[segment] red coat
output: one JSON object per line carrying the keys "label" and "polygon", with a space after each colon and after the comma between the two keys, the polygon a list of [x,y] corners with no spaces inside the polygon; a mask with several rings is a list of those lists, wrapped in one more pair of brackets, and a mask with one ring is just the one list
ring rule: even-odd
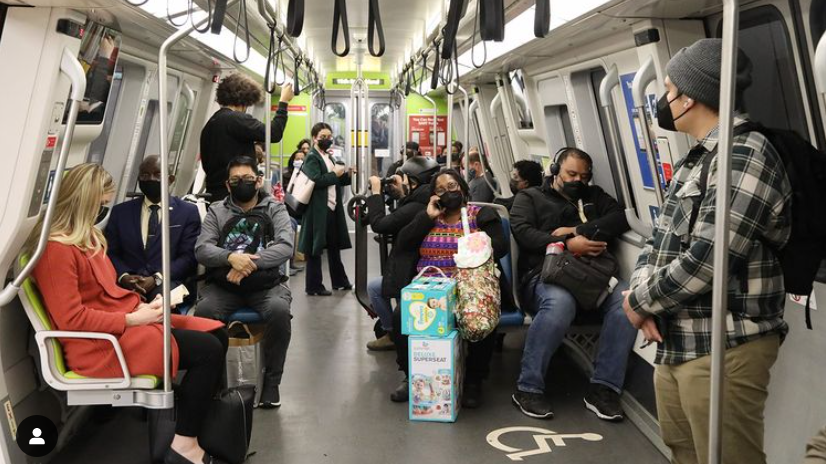
{"label": "red coat", "polygon": [[[150,374],[163,377],[163,327],[159,323],[126,328],[126,314],[132,312],[141,302],[137,293],[122,288],[117,285],[115,269],[105,253],[100,252],[94,256],[73,246],[50,241],[42,257],[33,271],[33,275],[42,295],[53,326],[56,330],[98,332],[113,334],[118,340],[124,353],[130,375]],[[122,372],[111,343],[103,340],[61,339],[68,368],[81,375],[99,378],[113,378],[122,377]],[[176,328],[204,331],[213,331],[223,326],[222,322],[201,318],[172,315],[172,325]],[[172,343],[172,374],[176,376],[178,364],[178,348],[173,336]]]}

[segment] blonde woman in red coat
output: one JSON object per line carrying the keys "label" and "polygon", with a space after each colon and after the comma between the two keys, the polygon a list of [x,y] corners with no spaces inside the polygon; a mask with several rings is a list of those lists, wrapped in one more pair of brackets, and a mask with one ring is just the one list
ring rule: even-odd
{"label": "blonde woman in red coat", "polygon": [[[112,200],[115,190],[113,179],[99,164],[82,164],[67,171],[60,191],[46,249],[32,273],[45,302],[52,324],[57,330],[102,332],[116,336],[122,348],[130,375],[152,374],[163,376],[163,330],[161,324],[163,309],[160,297],[148,303],[142,302],[139,295],[117,285],[115,270],[106,253],[106,241],[102,232],[93,226],[102,208]],[[197,439],[212,397],[219,387],[225,365],[227,335],[220,322],[199,318],[172,315],[172,372],[175,376],[179,368],[188,370],[178,389],[176,434],[165,458],[165,464],[214,463],[219,462],[204,452]],[[61,339],[68,367],[72,370],[87,377],[114,378],[123,376],[113,348],[105,340]],[[42,227],[42,217],[25,248],[29,253],[33,252]]]}

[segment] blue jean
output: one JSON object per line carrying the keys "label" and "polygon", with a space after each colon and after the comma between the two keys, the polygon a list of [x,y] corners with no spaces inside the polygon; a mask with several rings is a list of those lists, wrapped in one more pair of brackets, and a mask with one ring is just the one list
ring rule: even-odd
{"label": "blue jean", "polygon": [[383,330],[390,331],[393,329],[393,314],[390,299],[382,297],[382,277],[377,277],[372,279],[368,283],[367,289],[373,310],[378,316]]}
{"label": "blue jean", "polygon": [[[527,285],[523,301],[536,313],[529,328],[523,353],[521,371],[517,386],[520,391],[536,393],[543,393],[545,389],[545,374],[552,356],[564,340],[565,335],[575,318],[577,309],[576,303],[570,292],[559,286],[542,283],[538,276]],[[591,382],[607,386],[616,392],[621,393],[624,382],[628,357],[636,339],[637,331],[629,322],[622,308],[623,298],[622,292],[628,289],[628,283],[621,280],[600,307],[603,317],[595,368]]]}

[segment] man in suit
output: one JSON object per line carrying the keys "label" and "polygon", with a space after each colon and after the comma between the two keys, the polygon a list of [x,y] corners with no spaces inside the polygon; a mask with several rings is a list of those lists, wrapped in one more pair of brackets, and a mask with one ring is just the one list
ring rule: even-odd
{"label": "man in suit", "polygon": [[[105,232],[108,244],[108,254],[117,272],[119,286],[136,291],[149,301],[162,291],[163,279],[170,278],[173,289],[196,275],[197,267],[194,249],[201,227],[200,215],[196,206],[174,197],[170,197],[170,202],[171,276],[162,275],[160,188],[161,169],[158,155],[152,155],[145,158],[139,168],[139,187],[144,196],[116,205],[112,210]],[[170,175],[169,184],[173,183],[175,177]],[[189,291],[194,296],[194,287]]]}

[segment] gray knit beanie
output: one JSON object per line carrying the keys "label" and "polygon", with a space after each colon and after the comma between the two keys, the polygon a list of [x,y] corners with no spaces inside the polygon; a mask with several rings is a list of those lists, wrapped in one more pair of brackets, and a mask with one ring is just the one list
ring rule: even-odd
{"label": "gray knit beanie", "polygon": [[[672,82],[680,92],[716,110],[719,110],[719,102],[721,67],[722,39],[701,39],[690,46],[682,49],[673,56],[666,66],[666,73]],[[738,58],[736,78],[737,93],[742,93],[752,82],[751,75],[752,63],[742,50],[738,50]]]}

